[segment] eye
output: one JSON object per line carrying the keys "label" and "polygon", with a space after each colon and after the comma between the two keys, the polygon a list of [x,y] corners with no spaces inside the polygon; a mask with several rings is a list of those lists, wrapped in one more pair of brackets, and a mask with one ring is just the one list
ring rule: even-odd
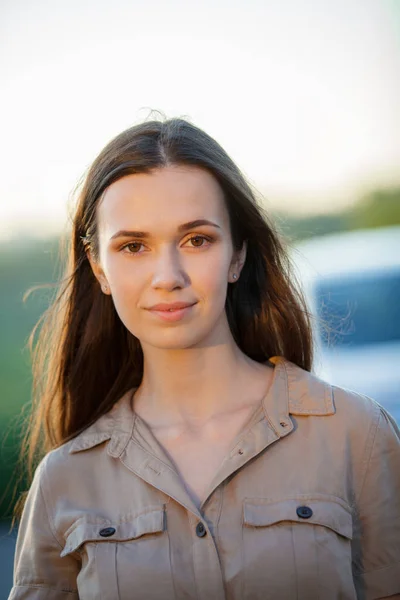
{"label": "eye", "polygon": [[126,244],[122,249],[123,251],[127,251],[127,253],[134,254],[139,254],[138,249],[144,245],[140,242],[136,241]]}
{"label": "eye", "polygon": [[201,235],[195,235],[197,236],[193,236],[187,240],[187,242],[191,242],[194,248],[195,247],[201,247],[205,245],[204,242],[209,242],[213,241],[209,238],[205,236]]}

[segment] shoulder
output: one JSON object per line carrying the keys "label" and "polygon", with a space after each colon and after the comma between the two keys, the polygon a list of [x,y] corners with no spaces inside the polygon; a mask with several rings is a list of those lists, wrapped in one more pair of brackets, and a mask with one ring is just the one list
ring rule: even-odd
{"label": "shoulder", "polygon": [[[131,407],[132,390],[129,390],[118,400],[108,412],[101,416],[72,439],[49,451],[41,461],[37,469],[37,476],[44,480],[44,484],[48,478],[51,482],[60,482],[61,486],[68,476],[69,480],[82,476],[82,472],[93,467],[93,462],[101,465],[101,460],[106,460],[106,456],[117,456],[124,444],[126,444],[132,432],[134,421],[134,414]],[[105,453],[105,446],[108,448]]]}
{"label": "shoulder", "polygon": [[393,498],[400,498],[400,430],[394,419],[385,408],[373,399],[358,392],[333,385],[285,360],[285,368],[288,384],[289,412],[297,422],[296,427],[301,430],[309,446],[314,444],[320,456],[332,457],[336,465],[341,461],[350,467],[357,498],[378,492],[374,489],[377,482],[381,481],[380,490],[393,489]]}
{"label": "shoulder", "polygon": [[339,387],[321,379],[315,375],[284,359],[280,359],[280,367],[284,372],[288,393],[289,414],[300,417],[326,417],[326,419],[318,419],[319,427],[344,442],[345,438],[351,438],[353,442],[361,446],[367,451],[376,436],[378,441],[380,437],[388,436],[397,443],[400,437],[399,429],[394,419],[385,408],[373,399],[356,391]]}
{"label": "shoulder", "polygon": [[291,414],[306,415],[317,415],[326,416],[335,415],[337,421],[343,419],[349,423],[357,421],[362,424],[366,424],[370,422],[377,422],[382,412],[386,414],[385,409],[373,399],[356,391],[333,385],[318,377],[315,373],[307,371],[283,358],[279,357],[278,363],[285,372],[289,401],[289,409]]}

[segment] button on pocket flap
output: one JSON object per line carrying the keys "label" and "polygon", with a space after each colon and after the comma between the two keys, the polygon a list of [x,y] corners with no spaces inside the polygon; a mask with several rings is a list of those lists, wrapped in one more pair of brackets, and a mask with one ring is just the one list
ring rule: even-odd
{"label": "button on pocket flap", "polygon": [[349,508],[346,508],[344,503],[330,499],[300,497],[295,499],[288,499],[276,502],[268,501],[264,499],[246,499],[244,503],[244,524],[248,526],[253,526],[258,527],[276,525],[281,522],[285,521],[324,526],[331,529],[340,535],[352,540],[352,516]]}
{"label": "button on pocket flap", "polygon": [[77,521],[76,526],[71,528],[66,538],[66,544],[60,555],[62,557],[78,550],[81,546],[87,542],[93,542],[97,543],[106,542],[121,542],[135,539],[147,534],[159,533],[164,531],[164,509],[160,508],[139,515],[131,519],[113,523],[109,521],[105,522],[91,523],[81,520]]}
{"label": "button on pocket flap", "polygon": [[85,543],[90,541],[95,542],[101,539],[99,532],[105,525],[95,524],[84,522],[79,522],[66,537],[66,544],[60,555],[62,557],[78,550]]}

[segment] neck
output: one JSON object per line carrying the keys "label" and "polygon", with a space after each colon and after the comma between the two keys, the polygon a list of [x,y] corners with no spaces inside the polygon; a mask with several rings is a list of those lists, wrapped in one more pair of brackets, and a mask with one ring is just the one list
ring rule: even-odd
{"label": "neck", "polygon": [[[245,356],[231,337],[227,342],[204,347],[174,350],[154,348],[146,348],[144,352],[144,368],[142,382],[135,394],[134,401],[134,409],[141,416],[155,425],[190,423],[194,425],[200,425],[217,415],[235,410],[254,398],[246,398],[246,394],[251,394],[249,382],[257,378],[258,382],[267,368]],[[255,393],[259,394],[259,383]]]}

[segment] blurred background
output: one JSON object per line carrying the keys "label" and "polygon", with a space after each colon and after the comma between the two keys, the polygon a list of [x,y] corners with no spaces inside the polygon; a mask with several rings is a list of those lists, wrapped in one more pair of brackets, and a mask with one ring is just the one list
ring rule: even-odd
{"label": "blurred background", "polygon": [[239,165],[289,241],[293,259],[313,311],[316,336],[316,371],[328,380],[376,398],[400,421],[400,385],[399,372],[400,342],[400,182],[400,2],[396,0],[282,0],[275,2],[264,0],[142,1],[136,0],[1,0],[0,5],[0,158],[2,169],[0,180],[0,483],[2,527],[0,531],[0,597],[5,597],[11,584],[15,532],[8,534],[15,470],[23,420],[29,412],[31,379],[29,354],[25,346],[29,333],[48,303],[49,293],[36,293],[23,303],[24,293],[33,285],[54,282],[58,271],[58,240],[68,229],[74,187],[101,148],[118,132],[148,117],[151,110],[159,110],[168,117],[184,116],[216,138]]}

